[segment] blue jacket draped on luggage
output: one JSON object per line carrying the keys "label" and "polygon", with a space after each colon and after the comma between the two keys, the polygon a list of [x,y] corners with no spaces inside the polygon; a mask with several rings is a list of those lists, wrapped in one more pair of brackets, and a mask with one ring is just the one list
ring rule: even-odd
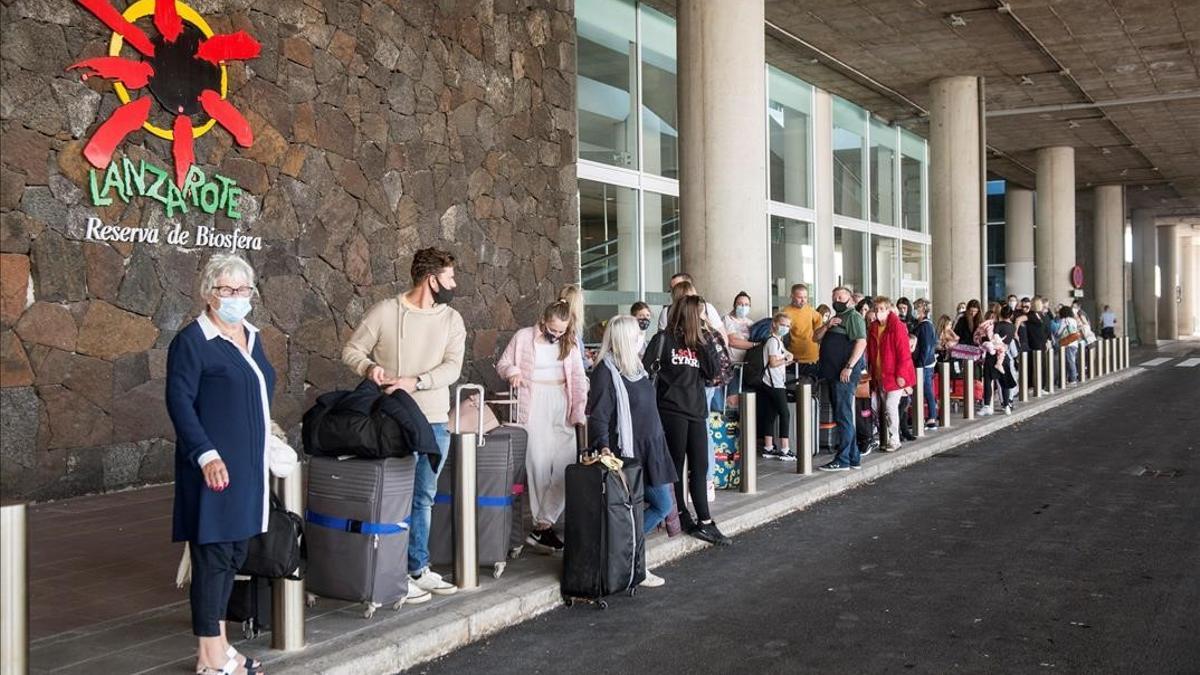
{"label": "blue jacket draped on luggage", "polygon": [[[203,543],[246,540],[266,530],[268,506],[266,441],[270,422],[269,404],[274,389],[275,373],[266,357],[256,328],[245,322],[252,364],[231,340],[221,335],[205,314],[179,332],[168,347],[166,405],[176,433],[173,540]],[[227,467],[230,486],[220,493],[207,488],[199,462],[205,453],[215,450]]]}

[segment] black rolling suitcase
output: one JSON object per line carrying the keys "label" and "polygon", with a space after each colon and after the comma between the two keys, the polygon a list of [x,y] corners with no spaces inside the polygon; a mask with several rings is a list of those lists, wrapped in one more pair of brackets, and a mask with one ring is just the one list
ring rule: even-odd
{"label": "black rolling suitcase", "polygon": [[645,554],[643,530],[643,468],[633,459],[623,458],[624,464],[620,472],[614,471],[601,462],[571,464],[565,472],[566,486],[565,543],[561,589],[564,602],[569,606],[577,600],[596,604],[602,609],[607,607],[604,597],[626,590],[632,595],[645,578]]}
{"label": "black rolling suitcase", "polygon": [[271,630],[272,600],[272,591],[269,579],[255,576],[245,577],[240,575],[235,579],[226,612],[226,622],[242,624],[243,636],[247,639],[257,638],[262,632]]}

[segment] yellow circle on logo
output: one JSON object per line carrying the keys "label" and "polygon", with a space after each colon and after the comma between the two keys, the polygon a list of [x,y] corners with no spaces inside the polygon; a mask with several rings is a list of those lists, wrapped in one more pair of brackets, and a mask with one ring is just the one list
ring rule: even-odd
{"label": "yellow circle on logo", "polygon": [[[206,38],[212,37],[213,31],[201,15],[185,3],[177,0],[175,4],[180,18],[198,28]],[[141,18],[153,15],[155,0],[139,0],[124,10],[123,17],[131,23]],[[169,140],[174,140],[173,130],[155,126],[148,121],[142,124],[144,129],[157,136]],[[125,39],[118,33],[114,32],[111,37],[108,52],[110,56],[119,56]],[[126,87],[119,81],[113,81],[113,87],[122,103],[129,103],[132,99]],[[227,93],[227,72],[225,64],[220,63],[220,97],[225,100]],[[217,121],[211,118],[201,126],[193,128],[193,137],[197,138],[208,132]]]}

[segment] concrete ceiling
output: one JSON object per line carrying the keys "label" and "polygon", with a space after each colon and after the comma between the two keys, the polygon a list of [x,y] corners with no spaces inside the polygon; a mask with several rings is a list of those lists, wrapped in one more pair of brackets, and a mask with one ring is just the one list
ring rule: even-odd
{"label": "concrete ceiling", "polygon": [[[930,80],[948,75],[973,75],[985,77],[990,172],[1021,184],[1034,185],[1035,150],[1049,145],[1075,146],[1078,187],[1104,183],[1127,183],[1130,205],[1173,215],[1200,214],[1200,0],[926,0],[766,0],[768,60],[813,83],[916,130],[925,132]],[[1081,108],[1099,102],[1166,96],[1175,100]],[[1039,108],[1026,114],[995,116],[998,112]],[[1066,110],[1040,109],[1066,105]]]}

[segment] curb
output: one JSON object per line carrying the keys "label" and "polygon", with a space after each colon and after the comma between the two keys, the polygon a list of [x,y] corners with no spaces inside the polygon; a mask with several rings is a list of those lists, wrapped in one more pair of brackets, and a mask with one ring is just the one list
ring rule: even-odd
{"label": "curb", "polygon": [[[282,675],[347,675],[396,673],[446,655],[455,650],[562,606],[557,577],[544,574],[466,598],[402,626],[370,626],[300,651],[265,659],[265,666]],[[1080,398],[1099,389],[1141,375],[1144,369],[1133,366],[1047,398],[1033,399],[1013,413],[974,421],[966,430],[952,425],[947,435],[944,429],[893,454],[880,454],[860,471],[808,476],[803,480],[742,497],[748,501],[722,513],[721,530],[732,536],[760,526],[944,452],[979,439]],[[647,568],[657,567],[711,546],[689,536],[667,539],[657,538],[647,550]]]}

